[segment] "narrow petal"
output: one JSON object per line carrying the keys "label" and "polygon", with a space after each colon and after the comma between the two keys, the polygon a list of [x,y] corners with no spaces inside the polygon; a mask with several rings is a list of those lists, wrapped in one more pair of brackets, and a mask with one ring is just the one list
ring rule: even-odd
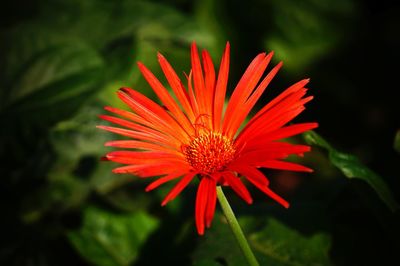
{"label": "narrow petal", "polygon": [[265,182],[260,182],[261,176],[259,175],[262,175],[266,181],[266,177],[259,171],[255,168],[249,167],[245,167],[247,168],[240,169],[243,171],[239,172],[244,175],[249,182],[251,183],[264,193],[273,199],[286,208],[290,207],[289,206],[289,203],[271,190]]}
{"label": "narrow petal", "polygon": [[179,154],[179,152],[173,149],[157,144],[143,141],[131,140],[116,140],[112,141],[107,141],[104,145],[108,147],[127,148],[144,150],[151,151],[163,151],[165,152]]}
{"label": "narrow petal", "polygon": [[274,169],[286,170],[304,172],[313,172],[313,170],[309,168],[295,163],[282,161],[274,160],[267,160],[262,163],[261,166],[262,167]]}
{"label": "narrow petal", "polygon": [[309,80],[303,80],[303,81],[295,84],[290,87],[280,95],[273,100],[258,112],[247,124],[243,129],[235,141],[240,145],[252,138],[258,138],[260,134],[264,134],[277,129],[283,126],[304,110],[304,104],[313,99],[309,97],[301,99],[305,94],[307,90],[303,87]]}
{"label": "narrow petal", "polygon": [[275,98],[271,101],[257,113],[254,117],[256,120],[256,118],[267,110],[273,107],[278,103],[285,99],[288,96],[302,89],[303,88],[309,83],[310,79],[304,79],[292,85]]}
{"label": "narrow petal", "polygon": [[179,106],[166,89],[161,83],[142,63],[138,62],[139,69],[153,90],[161,101],[173,115],[178,122],[185,130],[189,135],[193,133],[194,129],[187,117],[183,113]]}
{"label": "narrow petal", "polygon": [[167,60],[164,57],[164,56],[159,53],[158,55],[158,59],[161,67],[169,83],[177,98],[181,104],[183,109],[184,109],[186,114],[192,122],[193,122],[195,118],[190,101],[189,96],[186,90],[178,76]]}
{"label": "narrow petal", "polygon": [[214,102],[213,109],[214,107],[213,116],[213,127],[215,131],[219,131],[221,126],[223,106],[224,106],[226,91],[228,80],[229,71],[230,57],[230,45],[228,41],[225,50],[223,56],[221,60],[219,72],[215,90],[214,97]]}
{"label": "narrow petal", "polygon": [[289,203],[281,197],[271,190],[268,186],[264,186],[260,184],[250,176],[245,177],[255,186],[264,193],[280,204],[286,208],[290,207],[289,206]]}
{"label": "narrow petal", "polygon": [[[213,110],[213,102],[215,90],[215,72],[214,65],[212,61],[211,57],[208,52],[204,50],[203,52],[202,50],[203,65],[205,77],[205,102],[207,110],[207,115],[211,117]],[[212,123],[211,119],[208,119],[210,128],[212,127]]]}
{"label": "narrow petal", "polygon": [[240,157],[236,159],[235,163],[255,166],[260,167],[263,162],[268,160],[283,159],[291,155],[301,155],[305,153],[310,151],[310,147],[305,145],[295,145],[287,143],[281,142],[270,143],[267,145],[261,146],[254,142],[252,146],[249,145],[244,148]]}
{"label": "narrow petal", "polygon": [[241,164],[234,164],[229,166],[230,170],[232,170],[246,177],[251,176],[252,179],[259,184],[263,186],[265,186],[269,185],[269,181],[263,174],[263,173],[256,168]]}
{"label": "narrow petal", "polygon": [[236,193],[238,195],[246,202],[249,204],[252,204],[253,200],[249,192],[246,187],[242,182],[239,177],[230,172],[228,172],[224,174],[224,176],[229,185]]}
{"label": "narrow petal", "polygon": [[105,126],[101,126],[102,125],[95,127],[111,132],[124,136],[132,138],[141,140],[145,140],[166,145],[167,147],[171,147],[177,149],[181,148],[181,143],[174,141],[172,141],[169,139],[160,134],[151,134],[147,132],[142,132],[125,129],[115,127]]}
{"label": "narrow petal", "polygon": [[195,172],[190,172],[181,179],[173,188],[167,195],[162,202],[162,204],[160,205],[164,206],[170,201],[174,199],[190,182],[197,173]]}
{"label": "narrow petal", "polygon": [[194,90],[197,101],[199,106],[199,110],[200,114],[207,114],[207,111],[205,99],[205,89],[204,78],[200,60],[198,50],[195,42],[193,42],[191,48],[191,59],[193,75],[194,86]]}
{"label": "narrow petal", "polygon": [[174,171],[178,168],[182,170],[188,169],[188,166],[182,163],[169,162],[165,162],[161,161],[162,162],[158,162],[147,164],[139,164],[131,165],[120,167],[113,169],[113,172],[119,174],[131,174],[136,175],[143,178],[149,177],[166,175]]}
{"label": "narrow petal", "polygon": [[264,134],[260,135],[260,137],[263,141],[264,142],[278,140],[286,138],[314,129],[318,127],[318,123],[299,123],[301,124],[296,124],[280,128],[274,131]]}
{"label": "narrow petal", "polygon": [[99,119],[100,118],[104,120],[121,126],[138,131],[151,134],[163,136],[163,138],[167,139],[174,140],[169,136],[165,135],[161,132],[145,126],[129,121],[119,118],[111,116],[105,115],[99,115]]}
{"label": "narrow petal", "polygon": [[159,178],[151,183],[146,187],[145,191],[148,192],[156,188],[165,183],[180,177],[181,176],[186,172],[183,171],[176,171],[178,172],[173,172],[165,176]]}
{"label": "narrow petal", "polygon": [[208,190],[207,195],[207,203],[205,215],[205,219],[206,227],[208,228],[210,227],[214,216],[216,204],[217,195],[216,194],[216,183],[214,179],[209,178],[208,182],[207,180],[208,185],[207,190]]}
{"label": "narrow petal", "polygon": [[195,219],[197,230],[199,235],[203,235],[204,234],[205,224],[205,215],[207,203],[208,193],[208,182],[206,177],[203,177],[201,180],[197,191],[195,209]]}
{"label": "narrow petal", "polygon": [[139,115],[151,123],[156,125],[161,128],[169,135],[173,136],[177,140],[182,143],[182,140],[188,140],[188,135],[178,123],[160,106],[154,102],[138,92],[128,88],[123,88],[118,92],[118,96],[126,103]]}
{"label": "narrow petal", "polygon": [[151,164],[150,167],[141,169],[136,172],[136,175],[143,178],[158,176],[166,175],[172,172],[176,171],[176,168],[185,172],[189,172],[190,171],[190,167],[188,166],[186,162],[174,162],[162,161],[160,162]]}
{"label": "narrow petal", "polygon": [[228,104],[225,114],[223,122],[223,132],[230,137],[233,137],[232,133],[229,129],[232,119],[235,119],[235,114],[238,113],[238,107],[244,105],[248,98],[250,96],[265,70],[270,61],[272,57],[273,53],[265,55],[265,53],[261,53],[251,62],[249,66],[246,70],[232,94],[231,98]]}
{"label": "narrow petal", "polygon": [[240,103],[237,105],[235,113],[231,118],[227,126],[227,130],[226,134],[229,136],[234,136],[239,128],[246,118],[260,97],[279,70],[283,63],[280,63],[274,67],[256,88],[253,93],[246,102]]}
{"label": "narrow petal", "polygon": [[153,126],[153,128],[157,129],[156,127],[141,117],[134,113],[124,110],[108,106],[105,106],[104,109],[108,111],[123,117],[131,120],[138,123],[148,126]]}
{"label": "narrow petal", "polygon": [[106,157],[108,160],[124,164],[147,164],[164,161],[163,162],[169,161],[167,162],[184,162],[184,158],[180,155],[163,152],[157,152],[151,151],[145,152],[139,151],[141,152],[129,151],[114,151],[107,154]]}
{"label": "narrow petal", "polygon": [[200,110],[198,102],[196,98],[195,93],[193,89],[192,82],[193,73],[191,70],[188,76],[187,75],[188,89],[189,93],[188,91],[190,101],[194,114],[194,120],[196,120],[200,114]]}

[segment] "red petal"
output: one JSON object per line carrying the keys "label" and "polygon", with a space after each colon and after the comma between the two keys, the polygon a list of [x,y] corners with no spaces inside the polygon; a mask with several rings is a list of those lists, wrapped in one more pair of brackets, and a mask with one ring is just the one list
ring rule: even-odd
{"label": "red petal", "polygon": [[150,141],[158,143],[163,144],[166,146],[171,147],[178,149],[181,147],[181,144],[172,141],[161,134],[153,134],[125,129],[118,128],[116,127],[102,126],[100,125],[95,127],[124,136],[136,139]]}
{"label": "red petal", "polygon": [[291,86],[263,108],[252,118],[239,135],[236,141],[241,145],[242,144],[252,138],[258,138],[260,134],[278,129],[287,123],[304,110],[304,104],[312,98],[306,98],[302,100],[300,99],[305,95],[306,89],[302,87],[308,82],[308,80],[304,80]]}
{"label": "red petal", "polygon": [[109,160],[120,163],[127,164],[147,164],[160,161],[161,162],[185,162],[184,158],[180,155],[163,152],[155,152],[153,151],[145,152],[123,151],[115,151],[107,154],[106,156]]}
{"label": "red petal", "polygon": [[[246,178],[249,182],[250,182],[260,190],[273,199],[286,208],[290,207],[289,206],[289,203],[282,198],[271,190],[269,189],[268,184],[263,183],[265,182],[260,182],[260,178],[259,174],[261,173],[262,176],[266,179],[264,175],[256,169],[255,168],[247,167],[249,168],[245,169],[244,168],[245,172],[241,172]],[[258,171],[253,171],[256,170]]]}
{"label": "red petal", "polygon": [[271,190],[270,190],[268,186],[263,186],[255,181],[252,177],[247,177],[248,180],[260,190],[277,202],[286,208],[290,207],[289,206],[289,203],[281,197]]}
{"label": "red petal", "polygon": [[159,53],[158,55],[158,59],[161,67],[169,83],[177,98],[180,102],[183,108],[191,121],[193,122],[195,119],[193,111],[189,101],[189,98],[188,94],[181,81],[167,60]]}
{"label": "red petal", "polygon": [[113,169],[113,172],[119,174],[133,174],[143,178],[157,176],[167,175],[174,171],[178,168],[183,171],[189,171],[189,168],[187,164],[173,162],[158,162],[158,163],[130,165]]}
{"label": "red petal", "polygon": [[105,115],[99,115],[99,118],[104,119],[102,120],[108,121],[115,124],[132,129],[138,131],[144,132],[146,133],[160,135],[164,135],[166,139],[167,138],[171,138],[168,136],[166,136],[161,132],[139,124],[129,121],[119,118],[111,116]]}
{"label": "red petal", "polygon": [[[204,72],[205,76],[205,102],[207,110],[207,114],[211,116],[211,115],[213,111],[213,102],[215,90],[215,71],[213,63],[211,57],[208,52],[204,50],[202,53],[203,63]],[[211,119],[209,119],[210,123],[209,125],[211,128]]]}
{"label": "red petal", "polygon": [[255,119],[260,115],[277,104],[278,103],[284,100],[286,97],[295,92],[302,89],[310,80],[308,79],[304,79],[292,85],[275,98],[271,101],[258,112],[259,113],[255,115],[254,118]]}
{"label": "red petal", "polygon": [[223,57],[222,57],[217,81],[215,90],[214,99],[213,124],[214,130],[219,131],[221,123],[222,117],[222,113],[225,100],[225,97],[228,80],[229,71],[230,55],[230,46],[229,42],[227,42]]}
{"label": "red petal", "polygon": [[253,179],[254,180],[261,185],[266,186],[269,184],[269,180],[264,176],[262,172],[255,168],[245,165],[235,164],[229,166],[230,169],[239,173],[247,178],[247,176],[251,176]]}
{"label": "red petal", "polygon": [[161,205],[164,206],[170,201],[174,199],[190,182],[197,173],[195,172],[191,172],[184,176],[173,188],[167,195],[164,199]]}
{"label": "red petal", "polygon": [[146,187],[145,191],[148,192],[158,187],[163,184],[179,177],[183,175],[186,172],[180,171],[178,172],[174,172],[160,178],[151,183]]}
{"label": "red petal", "polygon": [[250,147],[250,144],[244,148],[241,154],[234,163],[245,164],[260,167],[262,162],[268,160],[281,159],[285,158],[291,154],[300,155],[306,152],[310,151],[310,147],[305,145],[295,145],[287,143],[281,142],[271,142],[260,147],[260,145],[257,146],[257,142],[255,140]]}
{"label": "red petal", "polygon": [[205,217],[206,227],[208,228],[210,227],[214,216],[216,204],[217,195],[216,194],[216,183],[214,179],[208,178],[210,179],[206,182],[208,183],[207,204],[206,208]]}
{"label": "red petal", "polygon": [[282,161],[274,160],[269,160],[262,163],[261,166],[267,168],[285,170],[295,171],[306,172],[313,172],[313,170],[309,168],[295,163]]}
{"label": "red petal", "polygon": [[132,140],[117,140],[113,141],[105,142],[105,146],[111,147],[126,148],[139,149],[143,150],[156,151],[162,151],[166,152],[180,154],[177,151],[157,144],[142,141]]}
{"label": "red petal", "polygon": [[184,140],[188,140],[188,136],[179,124],[160,106],[145,96],[136,91],[132,90],[128,88],[123,88],[118,92],[118,96],[135,111],[138,115],[142,117],[151,123],[162,129],[162,131],[172,136],[180,143]]}
{"label": "red petal", "polygon": [[[134,113],[128,111],[115,108],[109,106],[105,106],[104,109],[110,112],[114,113],[118,115],[129,119],[133,121],[147,126],[151,125],[153,125],[141,117]],[[156,129],[158,128],[153,127]]]}
{"label": "red petal", "polygon": [[186,130],[188,134],[192,134],[194,129],[191,124],[178,105],[168,92],[167,90],[159,81],[143,64],[139,62],[138,65],[140,70],[147,81],[153,90],[157,95],[161,101],[174,116],[180,125]]}
{"label": "red petal", "polygon": [[250,112],[260,97],[274,77],[282,65],[282,63],[280,63],[274,67],[262,81],[254,91],[253,93],[245,103],[241,103],[237,105],[237,108],[235,112],[235,115],[231,118],[230,125],[228,125],[228,129],[227,136],[234,136],[239,128]]}
{"label": "red petal", "polygon": [[277,130],[261,135],[259,136],[262,140],[262,142],[267,142],[275,140],[279,140],[281,139],[290,137],[304,132],[318,127],[318,123],[299,123],[301,124],[296,124],[277,129]]}
{"label": "red petal", "polygon": [[273,53],[269,53],[266,57],[265,53],[261,53],[252,61],[240,80],[232,94],[231,98],[229,101],[225,114],[223,122],[223,132],[230,137],[234,136],[230,130],[232,119],[235,119],[237,113],[239,112],[237,108],[245,104],[245,103],[259,81],[266,68],[272,57]]}
{"label": "red petal", "polygon": [[245,201],[249,204],[252,204],[253,200],[249,192],[245,186],[242,182],[239,177],[230,172],[227,172],[224,176],[226,179],[230,187]]}
{"label": "red petal", "polygon": [[199,235],[203,235],[204,234],[205,224],[205,214],[208,195],[207,190],[208,186],[208,182],[206,177],[203,177],[200,182],[197,193],[196,197],[195,212],[195,218],[197,230]]}
{"label": "red petal", "polygon": [[191,59],[193,75],[194,86],[194,90],[198,105],[199,105],[199,110],[200,114],[207,114],[206,104],[205,99],[205,90],[204,79],[200,60],[197,47],[195,42],[193,42],[191,48]]}
{"label": "red petal", "polygon": [[189,97],[190,101],[194,114],[195,118],[193,119],[196,120],[200,113],[199,109],[199,105],[197,100],[194,94],[194,91],[192,85],[192,72],[191,70],[189,74],[187,77],[188,83]]}

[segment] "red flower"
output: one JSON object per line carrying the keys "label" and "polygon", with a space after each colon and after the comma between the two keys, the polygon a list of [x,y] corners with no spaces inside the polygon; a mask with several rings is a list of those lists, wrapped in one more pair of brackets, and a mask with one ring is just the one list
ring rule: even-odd
{"label": "red flower", "polygon": [[162,55],[158,54],[159,63],[176,98],[175,100],[162,84],[142,63],[138,63],[139,69],[162,103],[162,107],[137,91],[127,88],[120,89],[118,95],[133,111],[127,111],[105,106],[106,110],[121,117],[102,115],[101,118],[123,127],[98,126],[101,128],[133,139],[108,142],[104,145],[132,150],[112,151],[106,155],[106,159],[127,165],[113,170],[114,173],[129,173],[144,178],[158,176],[145,190],[150,191],[167,182],[177,179],[179,180],[162,202],[162,206],[174,199],[193,179],[197,175],[200,181],[196,198],[195,217],[198,233],[202,236],[205,227],[211,226],[216,204],[216,185],[229,185],[242,199],[251,204],[252,198],[241,179],[245,179],[287,209],[290,204],[271,190],[268,185],[269,181],[258,168],[266,168],[310,172],[309,168],[283,160],[291,154],[300,155],[310,150],[308,146],[291,144],[278,141],[317,127],[317,123],[306,123],[284,126],[305,109],[304,104],[311,100],[312,96],[303,98],[307,90],[304,86],[310,81],[306,78],[291,86],[256,113],[242,129],[240,129],[249,113],[283,63],[278,64],[259,82],[274,53],[260,53],[250,64],[234,90],[224,112],[224,105],[228,79],[230,46],[228,42],[220,64],[217,78],[213,63],[207,50],[202,52],[202,64],[195,43],[191,47],[191,58],[192,70],[187,78],[187,89],[183,84],[169,63]]}

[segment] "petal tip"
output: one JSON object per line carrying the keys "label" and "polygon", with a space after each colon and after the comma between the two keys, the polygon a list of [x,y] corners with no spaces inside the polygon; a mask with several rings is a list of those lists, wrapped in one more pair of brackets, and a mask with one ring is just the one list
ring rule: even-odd
{"label": "petal tip", "polygon": [[197,227],[197,229],[198,235],[203,236],[204,234],[204,225],[203,227],[199,226],[201,227]]}
{"label": "petal tip", "polygon": [[109,159],[105,156],[103,156],[99,159],[102,161],[109,161]]}
{"label": "petal tip", "polygon": [[120,92],[125,93],[127,93],[125,94],[129,93],[129,91],[130,89],[126,87],[121,87],[118,92],[118,93],[122,93]]}

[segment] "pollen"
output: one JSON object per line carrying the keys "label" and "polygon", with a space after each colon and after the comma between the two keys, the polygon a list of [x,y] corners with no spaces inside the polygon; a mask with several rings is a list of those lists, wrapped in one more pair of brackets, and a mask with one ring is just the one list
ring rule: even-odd
{"label": "pollen", "polygon": [[185,156],[187,161],[193,168],[202,173],[212,173],[223,170],[230,162],[234,159],[236,150],[232,140],[224,136],[220,133],[214,132],[208,132],[210,133],[203,134],[193,139],[183,150]]}

